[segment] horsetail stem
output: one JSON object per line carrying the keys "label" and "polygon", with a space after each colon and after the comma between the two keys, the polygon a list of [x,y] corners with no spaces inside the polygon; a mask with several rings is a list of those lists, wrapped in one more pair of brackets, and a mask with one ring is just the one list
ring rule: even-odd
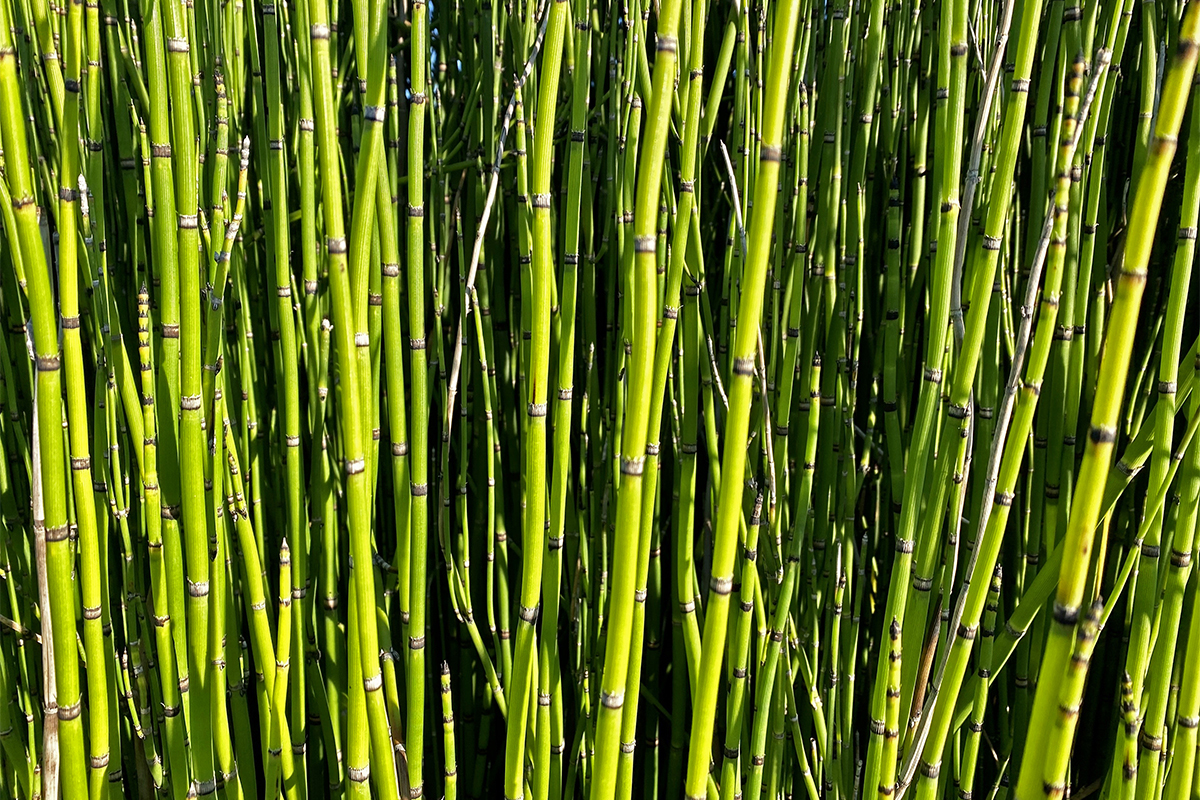
{"label": "horsetail stem", "polygon": [[1194,262],[1199,121],[1174,160],[1194,76],[1196,9],[1126,0],[988,3],[536,0],[435,3],[0,1],[0,747],[0,796],[341,797],[671,798],[1052,797],[1177,797],[1193,791],[1200,692],[1191,563],[1200,491]]}

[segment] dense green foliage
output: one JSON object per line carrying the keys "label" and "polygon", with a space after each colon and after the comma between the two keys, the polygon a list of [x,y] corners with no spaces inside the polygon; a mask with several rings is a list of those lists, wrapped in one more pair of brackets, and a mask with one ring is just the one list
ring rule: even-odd
{"label": "dense green foliage", "polygon": [[0,0],[0,798],[311,797],[751,800],[787,798],[1181,798],[1199,796],[1200,616],[1191,560],[1200,514],[1200,305],[1191,282],[1200,209],[1200,113],[1191,110],[1200,5],[1154,0],[747,0],[301,1]]}

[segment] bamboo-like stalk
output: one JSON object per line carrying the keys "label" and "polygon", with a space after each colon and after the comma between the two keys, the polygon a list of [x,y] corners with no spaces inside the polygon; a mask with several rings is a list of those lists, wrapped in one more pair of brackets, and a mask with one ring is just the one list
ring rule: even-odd
{"label": "bamboo-like stalk", "polygon": [[[1156,574],[1156,560],[1147,557],[1169,540],[1171,549],[1157,635],[1152,646],[1131,640],[1130,655],[1137,644],[1142,668],[1142,685],[1149,681],[1149,702],[1144,713],[1144,732],[1140,740],[1137,782],[1137,797],[1156,798],[1159,785],[1159,757],[1165,733],[1163,729],[1175,648],[1166,644],[1176,640],[1182,611],[1183,587],[1187,580],[1190,553],[1195,529],[1195,519],[1189,505],[1180,505],[1168,535],[1163,537],[1163,530],[1168,524],[1165,512],[1160,510],[1151,523],[1150,532],[1142,546],[1142,560],[1138,566],[1139,573]],[[1151,465],[1151,488],[1157,491],[1165,478],[1171,453],[1183,331],[1181,323],[1190,283],[1195,241],[1188,232],[1195,227],[1200,213],[1200,172],[1193,170],[1188,174],[1171,277],[1170,297],[1165,318],[1154,429],[1155,442]],[[1146,603],[1157,601],[1158,582],[1139,581],[1135,597],[1135,631],[1140,630]],[[1192,472],[1195,456],[1188,450],[1186,469],[1174,496],[1192,493],[1196,477]],[[1200,122],[1194,119],[1188,136],[1188,154],[1200,152]]]}
{"label": "bamboo-like stalk", "polygon": [[[1167,773],[1164,792],[1165,796],[1174,796],[1174,792],[1186,792],[1192,783],[1195,761],[1196,726],[1190,723],[1200,712],[1199,692],[1200,684],[1196,679],[1195,663],[1195,646],[1200,640],[1196,635],[1197,617],[1193,615],[1188,637],[1188,647],[1174,725],[1175,742],[1174,747],[1176,755]],[[1177,529],[1184,534],[1172,546],[1172,564],[1171,577],[1177,579],[1181,572],[1186,573],[1191,555],[1187,547],[1194,539],[1189,540],[1184,526],[1195,521],[1193,513],[1189,511],[1179,516]],[[1187,482],[1181,486],[1180,497],[1181,502],[1190,500],[1197,490],[1194,466],[1200,456],[1193,447],[1187,458]],[[1192,415],[1197,412],[1197,403],[1194,399],[1189,405]]]}
{"label": "bamboo-like stalk", "polygon": [[[532,261],[529,279],[529,304],[522,303],[522,315],[528,314],[529,325],[522,328],[531,332],[523,398],[526,402],[523,474],[525,489],[522,529],[524,548],[514,660],[507,691],[513,713],[508,726],[505,753],[505,798],[516,800],[524,796],[523,777],[527,732],[524,710],[530,703],[536,687],[550,687],[550,676],[535,678],[534,627],[545,594],[558,594],[557,574],[543,578],[544,549],[551,546],[545,537],[547,495],[546,466],[550,347],[550,313],[553,273],[550,225],[550,149],[568,10],[566,3],[556,1],[550,10],[545,33],[538,107],[543,116],[538,121],[534,142],[532,180]],[[543,752],[539,774],[549,781],[548,749]],[[547,748],[550,742],[549,731],[538,733]],[[557,609],[557,600],[546,603],[552,611]],[[554,630],[557,614],[544,635]],[[545,794],[548,784],[536,787]]]}
{"label": "bamboo-like stalk", "polygon": [[[427,39],[427,6],[423,1],[412,4],[412,29],[409,54],[411,72],[408,145],[407,276],[409,311],[409,340],[412,381],[412,413],[409,466],[410,491],[412,496],[409,556],[409,602],[407,671],[409,675],[424,676],[425,617],[424,588],[426,579],[428,500],[428,405],[425,306],[425,269],[423,173],[426,106],[428,99],[426,83],[428,54]],[[414,760],[410,755],[410,785],[421,786],[422,764],[424,696],[423,678],[407,682],[409,713],[406,738],[418,751]]]}
{"label": "bamboo-like stalk", "polygon": [[[618,774],[618,797],[624,800],[632,795],[635,742],[634,737],[641,691],[648,596],[647,580],[656,537],[656,503],[661,465],[661,429],[669,364],[675,348],[674,337],[679,311],[685,259],[691,234],[695,199],[696,155],[698,144],[701,85],[697,73],[701,48],[693,47],[689,77],[690,84],[682,146],[679,199],[674,217],[675,229],[669,257],[662,251],[666,242],[661,235],[655,243],[655,254],[658,264],[665,262],[666,279],[655,295],[661,298],[662,308],[655,348],[646,427],[645,457],[651,466],[647,472],[644,464],[641,485],[641,510],[635,576],[632,633],[621,728],[621,757]],[[679,42],[695,43],[703,40],[706,5],[701,2],[691,6],[692,29],[680,31]],[[673,69],[670,51],[660,46],[655,59],[656,75],[660,60],[665,70]],[[690,617],[693,651],[699,642],[694,617]],[[692,657],[691,667],[698,666],[697,659]],[[665,267],[659,265],[656,270],[661,274]],[[635,236],[637,220],[635,209]]]}
{"label": "bamboo-like stalk", "polygon": [[[733,552],[741,508],[742,482],[735,477],[723,481],[714,538],[714,554],[709,596],[706,610],[699,686],[694,700],[695,714],[690,738],[685,793],[689,800],[704,797],[719,668],[724,654],[720,644],[725,638],[730,593],[732,589]],[[760,317],[767,262],[767,246],[774,221],[773,207],[775,200],[785,108],[776,94],[767,98],[756,195],[756,214],[751,221],[750,240],[755,246],[747,255],[746,278],[738,316],[746,321]],[[727,423],[721,471],[724,476],[740,476],[744,470],[746,453],[742,444],[746,440],[757,332],[749,323],[739,330],[733,351],[735,368],[730,390],[730,412]],[[795,41],[799,3],[788,3],[776,17],[767,83],[777,87],[786,84]]]}
{"label": "bamboo-like stalk", "polygon": [[[277,354],[282,379],[283,417],[281,426],[284,444],[287,500],[287,537],[292,559],[289,563],[297,600],[302,600],[308,579],[306,529],[302,503],[299,377],[299,356],[292,296],[291,243],[288,219],[288,186],[285,156],[284,117],[281,96],[280,55],[277,4],[268,0],[261,6],[264,25],[269,181],[272,200],[270,228],[274,252],[274,288],[278,337]],[[301,612],[303,603],[297,603],[290,650],[282,660],[297,660],[297,668],[289,672],[293,684],[291,694],[295,712],[292,724],[299,742],[304,742],[304,669],[300,667],[306,651],[306,626]],[[297,792],[303,797],[307,791],[302,757]],[[274,698],[271,704],[275,713],[284,713]],[[292,741],[280,742],[290,753]],[[287,696],[276,688],[275,697]]]}
{"label": "bamboo-like stalk", "polygon": [[[571,433],[575,382],[574,371],[582,216],[587,207],[582,201],[585,151],[587,147],[588,105],[590,94],[592,29],[590,18],[582,15],[574,25],[573,76],[571,87],[571,142],[566,191],[568,214],[564,222],[558,355],[555,376],[557,402],[553,404],[553,462],[549,491],[549,509],[547,545],[549,568],[543,568],[542,591],[545,619],[550,621],[550,632],[544,633],[539,641],[539,702],[544,695],[550,701],[549,731],[540,731],[537,752],[544,764],[538,786],[550,800],[558,800],[562,795],[564,741],[562,664],[557,627],[560,616],[560,593],[569,499]],[[556,66],[552,57],[543,60],[543,82],[549,81]],[[548,189],[550,163],[536,162],[548,174],[535,176]],[[551,85],[545,85],[546,107],[554,104]],[[538,141],[538,149],[549,145],[549,136]],[[565,24],[570,16],[565,20],[553,20],[547,24]],[[551,36],[566,34],[551,29]]]}
{"label": "bamboo-like stalk", "polygon": [[[6,5],[0,11],[0,112],[4,117],[3,138],[13,215],[17,226],[15,233],[28,282],[37,386],[37,439],[40,495],[45,554],[44,592],[48,591],[49,607],[43,606],[53,621],[54,668],[53,685],[58,701],[58,739],[63,762],[63,789],[74,794],[88,792],[81,712],[82,696],[74,631],[74,594],[71,581],[72,561],[68,538],[61,396],[62,386],[61,361],[51,276],[42,239],[29,169],[28,152],[9,13]],[[76,39],[78,45],[78,13],[76,9]]]}
{"label": "bamboo-like stalk", "polygon": [[[673,79],[678,49],[679,2],[667,2],[660,9],[652,87],[648,102],[645,142],[639,147],[635,201],[632,217],[632,242],[627,243],[629,271],[626,290],[632,295],[625,334],[631,345],[626,362],[630,375],[620,442],[620,480],[617,496],[617,537],[614,541],[614,573],[608,622],[610,631],[605,654],[596,732],[596,762],[591,794],[592,800],[609,800],[618,789],[624,797],[633,774],[614,765],[619,740],[622,752],[631,745],[637,705],[637,680],[631,687],[629,674],[632,646],[641,642],[635,626],[635,606],[645,593],[642,552],[648,556],[650,532],[642,529],[647,502],[653,509],[653,493],[643,487],[655,479],[657,444],[648,438],[653,410],[653,367],[658,346],[670,346],[655,336],[654,319],[658,310],[656,221],[662,181],[662,160],[670,114],[667,82]],[[626,187],[635,185],[627,162]],[[631,704],[632,714],[625,713],[625,703]],[[651,478],[645,475],[649,457]]]}
{"label": "bamboo-like stalk", "polygon": [[[1146,236],[1133,236],[1126,248],[1117,283],[1108,345],[1101,367],[1089,431],[1089,439],[1077,482],[1080,489],[1074,496],[1066,533],[1066,547],[1054,612],[1030,724],[1030,738],[1021,767],[1018,795],[1032,797],[1041,785],[1046,753],[1040,745],[1047,731],[1034,727],[1051,712],[1050,704],[1056,701],[1083,590],[1085,573],[1078,569],[1079,561],[1090,554],[1097,521],[1101,488],[1107,474],[1131,348],[1131,341],[1145,281],[1150,244]],[[1161,205],[1166,176],[1184,110],[1184,100],[1195,68],[1196,46],[1193,38],[1200,19],[1200,9],[1191,8],[1186,12],[1175,57],[1165,80],[1159,117],[1147,162],[1141,173],[1132,208],[1138,230],[1153,230]]]}
{"label": "bamboo-like stalk", "polygon": [[[68,790],[99,796],[359,797],[688,798],[1047,796],[1171,797],[1193,791],[1198,684],[1187,580],[1195,531],[1197,339],[1188,342],[1197,152],[1170,153],[1192,84],[1164,66],[1194,38],[1193,9],[1128,1],[983,3],[558,2],[121,4],[0,1],[0,313],[0,796],[26,799]],[[1085,625],[1055,621],[1055,592],[1094,611]]]}
{"label": "bamboo-like stalk", "polygon": [[[332,90],[329,82],[315,77],[316,121],[330,281],[337,365],[343,381],[340,411],[343,469],[350,512],[351,552],[360,569],[353,573],[352,602],[373,608],[375,596],[370,554],[368,492],[359,381],[369,379],[369,375],[359,375],[354,356],[357,337],[353,318],[351,289],[348,272],[339,176],[337,172]],[[350,640],[357,649],[370,724],[371,747],[378,785],[384,797],[397,797],[391,745],[386,719],[378,652],[378,633],[375,624],[360,624],[352,626]],[[328,75],[328,16],[322,3],[312,4],[310,39],[312,43],[314,76]],[[347,773],[352,786],[363,787],[372,770],[366,763],[349,763]],[[373,213],[374,209],[367,205],[362,213]],[[362,7],[356,9],[356,16],[366,13]]]}
{"label": "bamboo-like stalk", "polygon": [[[86,404],[83,350],[80,332],[78,278],[82,267],[78,251],[79,230],[76,209],[80,201],[81,171],[79,146],[80,86],[83,51],[83,10],[80,3],[69,3],[63,57],[65,100],[61,121],[63,141],[59,149],[59,198],[58,304],[62,330],[62,358],[65,363],[66,407],[71,474],[75,503],[75,516],[82,559],[81,592],[85,655],[90,668],[85,672],[89,698],[88,783],[89,793],[99,798],[107,797],[110,754],[109,733],[108,661],[101,626],[101,568],[95,503],[88,501],[93,482]],[[73,653],[73,642],[67,649]]]}
{"label": "bamboo-like stalk", "polygon": [[[911,447],[911,471],[906,477],[896,544],[897,559],[892,573],[885,617],[890,642],[888,661],[879,660],[871,705],[872,732],[866,786],[876,786],[881,797],[895,790],[900,718],[904,705],[913,703],[907,690],[916,679],[914,659],[902,660],[902,650],[918,651],[921,638],[932,568],[937,528],[945,501],[944,482],[935,480],[933,487],[934,528],[917,531],[916,516],[926,485],[926,462],[933,446],[939,388],[944,373],[943,362],[947,330],[940,320],[948,320],[954,244],[959,212],[958,180],[961,164],[965,94],[966,24],[965,10],[951,4],[943,5],[939,28],[937,134],[934,142],[944,142],[948,158],[938,162],[940,211],[937,239],[938,249],[930,286],[930,325],[928,331],[913,443]],[[918,589],[912,612],[906,613],[910,575],[913,585]],[[916,571],[912,575],[915,545],[919,544]],[[941,473],[948,472],[944,458]]]}

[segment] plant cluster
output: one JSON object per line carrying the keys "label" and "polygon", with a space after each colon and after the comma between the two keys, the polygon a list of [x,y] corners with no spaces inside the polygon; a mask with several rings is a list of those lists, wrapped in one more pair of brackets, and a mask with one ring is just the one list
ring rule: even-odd
{"label": "plant cluster", "polygon": [[1200,207],[1200,115],[1192,107],[1200,5],[1173,0],[452,0],[0,0],[0,798],[416,798],[776,800],[1200,796],[1200,610],[1191,563],[1200,516],[1200,326],[1192,277]]}

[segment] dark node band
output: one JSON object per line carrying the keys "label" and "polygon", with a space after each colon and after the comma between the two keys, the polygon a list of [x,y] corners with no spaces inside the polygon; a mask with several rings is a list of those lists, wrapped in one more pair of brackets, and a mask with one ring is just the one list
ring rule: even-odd
{"label": "dark node band", "polygon": [[1074,626],[1078,619],[1079,612],[1078,608],[1069,608],[1055,601],[1053,608],[1053,620],[1061,625]]}
{"label": "dark node band", "polygon": [[710,591],[719,596],[725,596],[731,594],[733,586],[732,578],[728,577],[723,577],[713,576],[710,580]]}
{"label": "dark node band", "polygon": [[61,721],[69,721],[80,717],[82,708],[82,703],[80,698],[75,703],[59,707],[57,711],[57,718]]}

